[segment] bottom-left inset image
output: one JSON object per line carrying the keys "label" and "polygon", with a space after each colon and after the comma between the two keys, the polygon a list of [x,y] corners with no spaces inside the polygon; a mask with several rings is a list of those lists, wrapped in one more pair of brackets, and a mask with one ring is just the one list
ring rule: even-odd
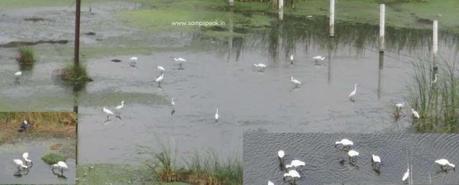
{"label": "bottom-left inset image", "polygon": [[0,112],[0,184],[75,184],[77,147],[77,115],[72,112]]}

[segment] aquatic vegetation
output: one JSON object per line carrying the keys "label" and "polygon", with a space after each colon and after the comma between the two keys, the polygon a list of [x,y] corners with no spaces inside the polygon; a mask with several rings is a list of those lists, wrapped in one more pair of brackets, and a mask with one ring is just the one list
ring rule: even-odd
{"label": "aquatic vegetation", "polygon": [[418,132],[431,132],[454,133],[459,131],[459,119],[457,110],[459,106],[459,81],[456,68],[455,63],[449,63],[445,61],[437,64],[438,68],[438,73],[437,80],[435,80],[433,66],[431,61],[421,60],[421,61],[414,63],[414,81],[410,86],[410,106],[419,112],[421,118],[412,122]]}
{"label": "aquatic vegetation", "polygon": [[176,164],[176,158],[174,153],[167,149],[166,149],[161,152],[154,154],[152,159],[146,164],[154,164],[152,165],[147,165],[153,172],[153,173],[160,182],[180,182],[192,184],[224,185],[242,185],[243,176],[242,165],[241,161],[237,160],[229,160],[225,162],[221,162],[215,155],[209,154],[204,157],[197,153],[190,160],[186,160],[184,165],[179,168]]}
{"label": "aquatic vegetation", "polygon": [[21,69],[21,70],[25,70],[30,69],[32,68],[34,63],[35,63],[35,59],[34,50],[31,48],[25,47],[18,49],[18,53],[17,58],[16,58],[20,65]]}
{"label": "aquatic vegetation", "polygon": [[65,161],[65,157],[59,154],[53,153],[48,153],[48,154],[43,155],[41,159],[46,163],[50,165],[55,164],[60,161]]}
{"label": "aquatic vegetation", "polygon": [[6,142],[11,141],[18,137],[25,134],[18,131],[21,122],[27,119],[32,128],[28,129],[26,136],[30,137],[50,137],[65,138],[69,137],[73,138],[76,137],[76,114],[72,112],[28,112],[26,113],[22,112],[0,112],[0,144]]}
{"label": "aquatic vegetation", "polygon": [[85,86],[87,82],[89,82],[93,80],[89,77],[85,66],[81,65],[75,65],[73,64],[66,67],[61,71],[60,76],[63,81],[75,87],[80,87],[77,89],[79,89]]}
{"label": "aquatic vegetation", "polygon": [[[84,164],[82,165],[78,165],[77,170],[77,174],[78,178],[77,180],[77,184],[111,184],[115,185],[138,184],[157,184],[148,172],[148,171],[141,167],[125,164]],[[173,183],[168,185],[174,185]]]}

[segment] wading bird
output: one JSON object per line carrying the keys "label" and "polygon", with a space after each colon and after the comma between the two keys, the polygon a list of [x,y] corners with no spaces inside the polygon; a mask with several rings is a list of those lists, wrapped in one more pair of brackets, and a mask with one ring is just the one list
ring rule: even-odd
{"label": "wading bird", "polygon": [[138,57],[133,56],[133,57],[130,58],[130,63],[128,64],[132,67],[136,67],[137,61],[138,61]]}
{"label": "wading bird", "polygon": [[219,120],[219,116],[220,118],[219,114],[219,110],[217,106],[216,111],[214,116],[215,122],[218,122]]}
{"label": "wading bird", "polygon": [[415,109],[411,108],[411,111],[413,118],[420,119],[420,115],[419,114]]}
{"label": "wading bird", "polygon": [[382,162],[380,156],[373,154],[372,155],[371,161],[373,169],[374,170],[377,172],[380,172],[380,168],[382,164]]}
{"label": "wading bird", "polygon": [[264,71],[267,66],[268,65],[261,63],[257,63],[259,64],[253,64],[255,68],[256,68],[258,72],[264,72]]}
{"label": "wading bird", "polygon": [[279,150],[278,152],[278,156],[279,164],[282,170],[284,169],[284,162],[285,152],[283,150]]}
{"label": "wading bird", "polygon": [[19,130],[18,128],[18,132],[22,132],[27,131],[30,127],[30,125],[27,120],[24,120],[21,124]]}
{"label": "wading bird", "polygon": [[268,180],[268,185],[274,185],[274,183],[273,182]]}
{"label": "wading bird", "polygon": [[402,182],[407,183],[409,182],[410,169],[408,167],[407,169],[403,175],[402,178]]}
{"label": "wading bird", "polygon": [[302,82],[296,79],[295,79],[292,75],[290,80],[292,84],[293,83],[294,84],[294,88],[298,88],[302,83]]}
{"label": "wading bird", "polygon": [[[296,184],[296,180],[301,178],[300,174],[294,169],[292,169],[287,172],[289,173],[285,173],[283,179],[285,180],[283,181],[288,180],[290,179],[290,180],[292,184]],[[289,179],[287,179],[288,177]]]}
{"label": "wading bird", "polygon": [[15,159],[13,160],[17,167],[18,171],[20,171],[28,169],[28,165],[27,167],[22,160],[18,159]]}
{"label": "wading bird", "polygon": [[305,166],[305,162],[298,160],[292,160],[291,163],[286,165],[287,170],[289,168],[296,168],[301,166]]}
{"label": "wading bird", "polygon": [[342,146],[342,150],[343,149],[349,150],[354,144],[352,141],[346,138],[341,139],[340,141],[336,141],[335,143],[335,147]]}
{"label": "wading bird", "polygon": [[399,102],[401,103],[396,103],[395,106],[395,110],[394,114],[395,120],[399,120],[399,119],[401,116],[402,110],[404,106],[405,103],[403,102]]}
{"label": "wading bird", "polygon": [[350,101],[355,102],[355,97],[357,93],[357,88],[358,84],[354,84],[354,89],[353,90],[348,96],[350,100]]}
{"label": "wading bird", "polygon": [[125,102],[123,99],[120,104],[121,105],[116,106],[115,108],[117,113],[116,117],[120,119],[121,119],[121,111],[124,107],[125,106]]}
{"label": "wading bird", "polygon": [[294,55],[292,53],[290,56],[290,63],[293,64],[294,62]]}
{"label": "wading bird", "polygon": [[321,56],[316,56],[312,57],[313,61],[314,59],[315,65],[320,65],[320,62],[318,61],[322,61],[325,60],[325,57]]}
{"label": "wading bird", "polygon": [[183,66],[183,62],[184,64],[187,60],[183,58],[179,57],[178,58],[174,58],[174,61],[179,63],[179,70],[183,70],[184,69]]}
{"label": "wading bird", "polygon": [[438,73],[435,73],[434,78],[432,82],[432,84],[436,84],[438,79]]}
{"label": "wading bird", "polygon": [[449,168],[453,169],[455,172],[455,165],[447,160],[448,159],[437,159],[439,160],[435,160],[435,163],[441,166],[439,167],[444,171],[446,172],[448,169]]}
{"label": "wading bird", "polygon": [[172,116],[175,112],[175,102],[173,97],[172,96],[171,101],[170,103],[172,107],[171,114]]}
{"label": "wading bird", "polygon": [[29,154],[30,153],[26,152],[22,154],[22,156],[25,162],[25,165],[29,168],[33,166],[33,163],[31,159],[29,159]]}
{"label": "wading bird", "polygon": [[155,79],[155,83],[156,81],[158,83],[158,87],[161,88],[161,82],[163,81],[164,77],[164,73],[162,73]]}
{"label": "wading bird", "polygon": [[110,121],[110,116],[113,116],[115,114],[113,112],[105,107],[104,106],[102,110],[106,115],[107,116],[105,121],[108,122],[106,121]]}
{"label": "wading bird", "polygon": [[[61,161],[57,162],[58,163],[52,165],[51,169],[53,173],[53,174],[57,174],[58,175],[63,176],[63,174],[64,170],[68,169],[68,167],[66,163],[62,161]],[[56,169],[60,171],[60,174],[55,172]]]}
{"label": "wading bird", "polygon": [[162,66],[159,66],[158,64],[157,68],[159,71],[164,72],[165,70],[166,69]]}
{"label": "wading bird", "polygon": [[19,79],[22,75],[22,71],[18,71],[14,73],[14,76],[17,78],[15,79]]}
{"label": "wading bird", "polygon": [[348,151],[349,162],[350,160],[351,164],[352,162],[353,164],[359,155],[359,152],[358,152],[354,150],[352,150]]}

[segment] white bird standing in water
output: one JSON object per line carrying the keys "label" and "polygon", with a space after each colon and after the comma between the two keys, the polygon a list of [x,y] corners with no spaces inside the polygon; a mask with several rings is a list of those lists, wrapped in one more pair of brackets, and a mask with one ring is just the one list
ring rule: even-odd
{"label": "white bird standing in water", "polygon": [[219,120],[219,109],[217,108],[214,116],[215,120],[215,122],[218,122]]}
{"label": "white bird standing in water", "polygon": [[274,185],[274,183],[273,182],[268,180],[268,185]]}
{"label": "white bird standing in water", "polygon": [[15,78],[15,82],[18,83],[19,83],[19,80],[22,75],[22,71],[18,71],[14,73]]}
{"label": "white bird standing in water", "polygon": [[184,69],[183,66],[183,62],[184,64],[187,60],[183,58],[179,57],[178,58],[174,58],[174,61],[179,63],[179,68],[180,70]]}
{"label": "white bird standing in water", "polygon": [[448,167],[453,168],[451,169],[455,170],[455,165],[447,160],[448,159],[437,159],[439,160],[435,160],[435,163],[439,165],[440,165],[440,166],[443,171],[447,171]]}
{"label": "white bird standing in water", "polygon": [[299,87],[302,83],[302,82],[296,79],[295,79],[292,75],[290,80],[292,84],[293,83],[295,86],[294,85],[295,88]]}
{"label": "white bird standing in water", "polygon": [[320,65],[319,61],[321,61],[325,60],[325,57],[321,56],[316,56],[312,57],[313,61],[314,59],[315,65]]}
{"label": "white bird standing in water", "polygon": [[298,160],[292,160],[291,163],[286,165],[286,168],[296,168],[301,166],[305,166],[305,162]]}
{"label": "white bird standing in water", "polygon": [[158,87],[161,88],[161,82],[163,81],[164,77],[164,73],[162,73],[155,79],[155,83],[156,81],[158,83]]}
{"label": "white bird standing in water", "polygon": [[292,53],[290,56],[290,63],[293,64],[294,62],[294,55]]}
{"label": "white bird standing in water", "polygon": [[159,71],[164,72],[165,70],[166,69],[162,66],[158,65],[157,68]]}
{"label": "white bird standing in water", "polygon": [[341,139],[340,141],[336,141],[335,143],[335,147],[340,146],[338,145],[342,145],[344,150],[344,148],[348,148],[348,149],[352,147],[354,145],[353,141],[350,140],[346,138]]}
{"label": "white bird standing in water", "polygon": [[116,106],[115,108],[116,110],[120,110],[124,108],[125,102],[123,99],[120,104],[121,105]]}
{"label": "white bird standing in water", "polygon": [[408,167],[407,169],[403,175],[402,177],[402,181],[405,183],[409,182],[408,181],[409,176],[410,172],[410,170]]}
{"label": "white bird standing in water", "polygon": [[25,166],[26,164],[29,168],[30,167],[34,164],[33,163],[31,159],[29,159],[29,154],[30,153],[26,152],[22,154],[22,156],[25,162]]}
{"label": "white bird standing in water", "polygon": [[415,109],[411,108],[411,111],[414,118],[419,119],[420,119],[420,115],[419,114]]}
{"label": "white bird standing in water", "polygon": [[438,79],[438,73],[435,73],[434,78],[432,82],[432,84],[436,84],[436,83]]}
{"label": "white bird standing in water", "polygon": [[63,176],[63,174],[64,170],[68,169],[68,167],[66,163],[62,161],[61,161],[57,162],[58,163],[52,165],[52,169],[51,167],[52,172],[56,174],[54,170],[57,169],[60,171],[60,175]]}
{"label": "white bird standing in water", "polygon": [[176,104],[173,97],[172,96],[171,101],[170,103],[172,107],[171,114],[172,116],[175,112],[175,104]]}
{"label": "white bird standing in water", "polygon": [[262,72],[266,69],[267,65],[263,63],[257,63],[259,64],[254,64],[254,66],[257,70],[258,72]]}
{"label": "white bird standing in water", "polygon": [[292,169],[287,172],[289,173],[284,173],[284,181],[285,179],[285,178],[289,177],[293,180],[293,184],[295,184],[296,179],[297,179],[301,178],[300,174],[294,169]]}
{"label": "white bird standing in water", "polygon": [[109,121],[110,120],[110,116],[113,116],[115,114],[113,112],[105,107],[104,106],[102,110],[106,115],[107,117],[105,121]]}
{"label": "white bird standing in water", "polygon": [[358,152],[354,150],[350,150],[348,153],[348,155],[350,162],[354,162],[357,157],[359,156],[359,152]]}
{"label": "white bird standing in water", "polygon": [[380,156],[373,154],[372,153],[371,163],[372,161],[372,166],[375,171],[379,172],[382,162]]}
{"label": "white bird standing in water", "polygon": [[398,111],[400,111],[404,106],[404,102],[399,102],[401,103],[396,103],[395,106]]}
{"label": "white bird standing in water", "polygon": [[16,165],[18,169],[18,171],[25,170],[23,169],[28,169],[28,168],[24,163],[22,160],[18,159],[15,159],[13,160]]}
{"label": "white bird standing in water", "polygon": [[134,56],[130,58],[130,63],[128,64],[132,67],[136,67],[137,61],[138,61],[138,57]]}
{"label": "white bird standing in water", "polygon": [[357,88],[358,84],[354,84],[354,88],[352,92],[348,95],[349,99],[353,102],[355,101],[355,97],[357,93]]}

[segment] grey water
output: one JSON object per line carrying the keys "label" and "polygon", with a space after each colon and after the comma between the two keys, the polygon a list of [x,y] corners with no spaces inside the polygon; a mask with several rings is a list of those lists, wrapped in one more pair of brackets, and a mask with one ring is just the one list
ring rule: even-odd
{"label": "grey water", "polygon": [[[297,168],[302,177],[296,184],[301,185],[312,184],[316,185],[329,184],[365,184],[369,185],[388,184],[402,184],[402,175],[410,165],[412,184],[433,184],[438,185],[459,184],[459,177],[455,171],[442,172],[438,165],[434,164],[435,159],[445,158],[454,163],[459,161],[459,144],[457,135],[427,134],[347,134],[291,133],[273,133],[251,132],[244,135],[244,184],[250,185],[257,184],[266,184],[268,180],[278,184],[289,184],[282,179],[284,172],[280,169],[277,154],[277,150],[285,150],[287,163],[294,159],[303,160],[307,165]],[[353,166],[348,161],[347,153],[334,146],[335,142],[344,138],[351,139],[354,143],[354,149],[361,154]],[[380,155],[383,164],[379,174],[371,168],[371,154]],[[343,159],[347,162],[339,163]]]}

